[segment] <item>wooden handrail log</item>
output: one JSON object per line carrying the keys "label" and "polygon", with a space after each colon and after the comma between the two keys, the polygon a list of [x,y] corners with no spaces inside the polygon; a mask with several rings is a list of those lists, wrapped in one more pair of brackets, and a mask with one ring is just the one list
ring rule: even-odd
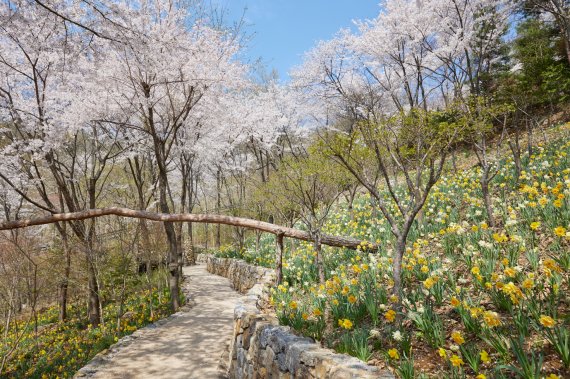
{"label": "wooden handrail log", "polygon": [[[312,241],[313,239],[309,233],[305,231],[256,220],[238,217],[210,214],[169,214],[127,209],[129,208],[109,207],[110,208],[92,209],[78,212],[54,214],[42,217],[4,222],[0,223],[0,230],[9,230],[66,221],[74,221],[94,218],[111,215],[132,218],[144,219],[161,222],[183,222],[202,223],[221,224],[257,230],[277,235],[281,234],[285,237],[306,241]],[[376,250],[378,246],[372,243],[352,238],[327,235],[321,235],[320,240],[322,244],[335,247],[343,247],[351,249],[356,249],[360,246],[363,250]]]}

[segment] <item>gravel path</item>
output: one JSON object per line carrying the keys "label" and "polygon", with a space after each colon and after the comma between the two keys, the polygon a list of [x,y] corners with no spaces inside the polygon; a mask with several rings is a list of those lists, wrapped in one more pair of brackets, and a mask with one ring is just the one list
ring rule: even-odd
{"label": "gravel path", "polygon": [[228,279],[207,273],[204,265],[184,267],[184,274],[190,277],[185,284],[195,305],[190,310],[176,314],[163,324],[153,328],[146,328],[132,342],[109,353],[87,370],[83,370],[85,377],[100,379],[105,378],[137,379],[152,378],[190,378],[203,379],[224,377],[219,367],[220,358],[226,348],[232,333],[234,307],[241,296],[231,288]]}

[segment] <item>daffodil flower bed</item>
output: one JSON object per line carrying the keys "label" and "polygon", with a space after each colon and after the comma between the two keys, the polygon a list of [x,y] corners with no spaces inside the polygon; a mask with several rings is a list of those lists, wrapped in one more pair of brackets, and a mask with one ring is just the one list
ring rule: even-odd
{"label": "daffodil flower bed", "polygon": [[[123,307],[123,317],[118,318],[119,307],[114,303],[104,306],[105,323],[96,328],[87,324],[84,306],[72,306],[67,310],[71,316],[69,320],[63,323],[57,323],[58,316],[56,307],[51,307],[37,315],[37,334],[35,330],[36,320],[20,320],[12,324],[0,346],[0,357],[8,357],[0,377],[15,378],[69,378],[98,353],[118,341],[121,337],[131,334],[138,329],[170,314],[168,290],[153,289],[140,291],[125,299]],[[5,336],[5,330],[0,327],[0,335]]]}
{"label": "daffodil flower bed", "polygon": [[[324,248],[327,281],[319,284],[314,262],[315,256],[311,243],[300,243],[285,253],[284,282],[273,290],[271,299],[281,323],[318,340],[324,345],[381,366],[388,365],[401,377],[494,378],[570,378],[569,284],[570,270],[570,140],[566,137],[547,146],[536,146],[533,155],[523,157],[524,170],[518,179],[514,177],[514,164],[510,158],[505,158],[493,183],[493,204],[499,226],[493,229],[488,226],[479,183],[480,167],[443,176],[429,197],[423,217],[412,230],[403,264],[403,298],[392,295],[392,250],[395,245],[389,226],[382,216],[375,213],[368,196],[362,195],[350,210],[345,206],[338,207],[325,227],[324,233],[352,236],[381,244],[378,253]],[[249,261],[273,265],[273,249],[265,248],[256,257],[248,246]]]}

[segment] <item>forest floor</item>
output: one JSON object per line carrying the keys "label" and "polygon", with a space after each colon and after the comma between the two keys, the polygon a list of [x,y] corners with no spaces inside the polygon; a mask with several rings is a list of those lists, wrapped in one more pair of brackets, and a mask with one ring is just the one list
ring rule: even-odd
{"label": "forest floor", "polygon": [[87,377],[96,379],[111,378],[123,379],[166,378],[198,378],[203,379],[224,377],[222,370],[219,366],[220,359],[226,348],[231,336],[233,325],[233,310],[241,295],[232,289],[227,279],[207,273],[205,265],[199,265],[184,268],[184,274],[187,278],[185,292],[190,294],[194,306],[186,312],[177,313],[166,322],[154,328],[146,328],[135,341],[117,349],[110,348],[108,353],[101,356],[79,372],[77,377]]}

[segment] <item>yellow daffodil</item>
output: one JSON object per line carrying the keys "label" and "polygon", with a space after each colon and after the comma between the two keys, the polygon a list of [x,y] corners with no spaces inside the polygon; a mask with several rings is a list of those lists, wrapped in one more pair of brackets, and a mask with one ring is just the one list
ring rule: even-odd
{"label": "yellow daffodil", "polygon": [[452,355],[452,358],[451,356],[450,361],[454,367],[459,367],[464,364],[464,361],[457,355]]}
{"label": "yellow daffodil", "polygon": [[434,286],[436,282],[435,281],[432,277],[428,277],[423,283],[424,287],[429,290],[430,289]]}
{"label": "yellow daffodil", "polygon": [[390,323],[394,321],[396,317],[396,313],[394,310],[390,309],[384,315],[384,319],[385,317],[386,321]]}
{"label": "yellow daffodil", "polygon": [[393,348],[388,350],[388,354],[391,359],[399,359],[399,354],[397,350]]}
{"label": "yellow daffodil", "polygon": [[489,311],[485,311],[483,314],[483,319],[486,325],[492,328],[501,325],[501,323],[500,316],[495,312]]}
{"label": "yellow daffodil", "polygon": [[508,241],[508,236],[502,233],[501,234],[497,233],[493,233],[492,238],[498,243],[504,243]]}
{"label": "yellow daffodil", "polygon": [[516,276],[516,271],[515,269],[511,267],[508,267],[503,270],[505,271],[503,271],[506,276],[513,278]]}
{"label": "yellow daffodil", "polygon": [[541,315],[539,320],[541,324],[542,325],[547,328],[551,328],[555,326],[556,322],[552,317],[545,315]]}
{"label": "yellow daffodil", "polygon": [[565,237],[566,233],[566,228],[562,227],[563,226],[559,226],[554,229],[554,231],[555,235],[561,237]]}
{"label": "yellow daffodil", "polygon": [[456,344],[460,345],[464,343],[465,341],[465,340],[459,331],[454,331],[453,333],[452,331],[451,337],[454,341]]}
{"label": "yellow daffodil", "polygon": [[526,278],[522,283],[522,287],[525,289],[532,289],[534,286],[534,280],[530,278]]}

